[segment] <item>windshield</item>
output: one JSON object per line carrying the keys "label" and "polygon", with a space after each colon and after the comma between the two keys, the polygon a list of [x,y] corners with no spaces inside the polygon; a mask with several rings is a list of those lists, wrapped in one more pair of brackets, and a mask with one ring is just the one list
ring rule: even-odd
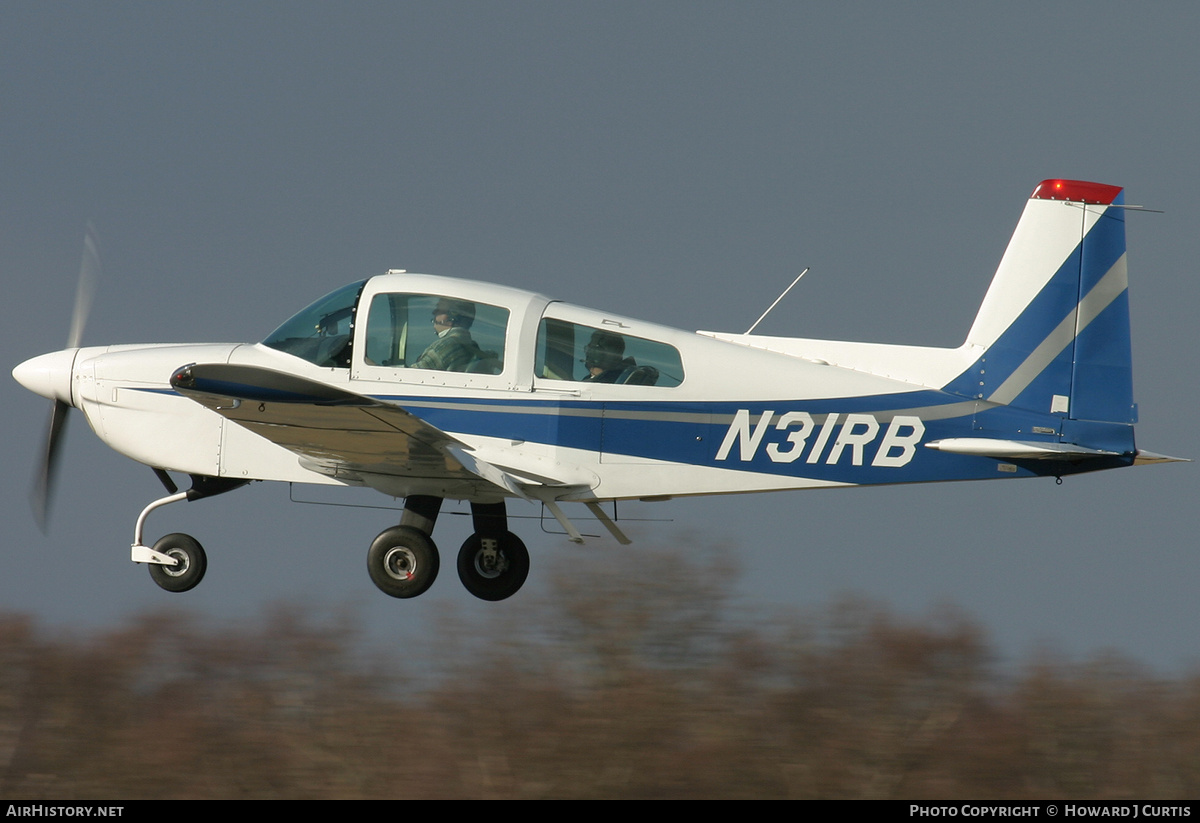
{"label": "windshield", "polygon": [[364,280],[347,285],[323,297],[289,319],[263,341],[264,345],[302,358],[318,366],[327,367],[349,367],[356,300],[366,282]]}

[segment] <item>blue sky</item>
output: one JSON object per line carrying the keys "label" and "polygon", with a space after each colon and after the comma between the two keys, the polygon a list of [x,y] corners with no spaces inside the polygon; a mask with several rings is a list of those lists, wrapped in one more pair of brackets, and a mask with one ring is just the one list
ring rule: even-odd
{"label": "blue sky", "polygon": [[[1192,410],[1197,406],[1196,152],[1199,12],[1186,4],[720,3],[7,3],[0,17],[0,276],[6,289],[4,338],[10,364],[64,345],[86,221],[96,224],[105,269],[84,342],[256,341],[309,301],[342,284],[393,268],[495,281],[678,327],[743,331],[806,264],[814,269],[758,329],[761,333],[941,345],[960,343],[1033,185],[1052,175],[1125,185],[1127,200],[1166,212],[1129,216],[1128,231],[1139,447],[1200,457]],[[1200,661],[1200,565],[1193,528],[1198,469],[1179,464],[1050,481],[945,485],[703,499],[638,508],[637,515],[672,520],[629,527],[645,545],[725,546],[743,570],[733,585],[751,603],[807,610],[851,591],[916,615],[952,602],[980,620],[1009,658],[1044,646],[1075,657],[1109,647],[1164,669]],[[9,380],[0,384],[8,425],[0,608],[34,613],[57,625],[104,625],[167,606],[241,619],[281,600],[356,606],[374,631],[403,631],[449,605],[475,614],[506,606],[473,603],[449,573],[422,599],[398,603],[376,592],[364,572],[366,546],[393,518],[388,512],[292,505],[286,487],[263,485],[153,514],[148,532],[192,532],[209,548],[209,577],[193,593],[169,596],[127,559],[135,516],[161,489],[151,472],[106,449],[74,416],[50,536],[36,530],[25,496],[48,405]],[[576,548],[522,520],[535,565]],[[449,555],[467,535],[469,520],[444,516],[434,537]]]}

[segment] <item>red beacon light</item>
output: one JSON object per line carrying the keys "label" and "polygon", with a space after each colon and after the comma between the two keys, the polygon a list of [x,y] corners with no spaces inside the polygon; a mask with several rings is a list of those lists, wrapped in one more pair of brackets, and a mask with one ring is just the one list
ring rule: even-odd
{"label": "red beacon light", "polygon": [[1118,186],[1082,181],[1059,179],[1049,179],[1041,182],[1033,191],[1030,199],[1060,200],[1110,206],[1123,189]]}

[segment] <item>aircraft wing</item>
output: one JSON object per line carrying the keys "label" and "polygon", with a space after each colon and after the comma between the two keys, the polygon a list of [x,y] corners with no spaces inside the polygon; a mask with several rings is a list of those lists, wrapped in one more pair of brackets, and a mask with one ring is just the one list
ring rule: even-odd
{"label": "aircraft wing", "polygon": [[362,474],[444,481],[465,481],[529,499],[539,486],[567,486],[550,478],[519,478],[472,453],[472,447],[396,405],[289,374],[253,366],[226,364],[192,364],[178,369],[169,382],[181,394],[299,456],[306,467],[333,477],[362,480]]}

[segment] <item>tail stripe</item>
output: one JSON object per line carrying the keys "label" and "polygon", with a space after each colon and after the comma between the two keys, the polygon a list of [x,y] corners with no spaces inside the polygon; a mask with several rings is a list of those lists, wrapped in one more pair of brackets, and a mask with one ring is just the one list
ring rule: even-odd
{"label": "tail stripe", "polygon": [[1003,404],[1011,403],[1023,391],[1076,339],[1091,322],[1127,289],[1127,277],[1126,256],[1122,255],[1104,276],[1076,307],[1072,309],[1054,329],[987,399],[992,402]]}
{"label": "tail stripe", "polygon": [[1028,202],[962,350],[977,353],[971,366],[945,385],[945,391],[1076,420],[1129,424],[1137,417],[1132,398],[1132,363],[1129,340],[1129,308],[1123,194],[1119,188],[1075,181],[1053,180],[1042,183]]}

